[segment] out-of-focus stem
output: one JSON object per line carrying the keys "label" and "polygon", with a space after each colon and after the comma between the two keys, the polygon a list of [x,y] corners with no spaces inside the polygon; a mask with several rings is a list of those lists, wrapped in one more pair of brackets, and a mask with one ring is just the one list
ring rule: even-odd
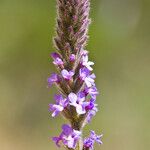
{"label": "out-of-focus stem", "polygon": [[79,141],[79,150],[82,150],[83,148],[83,140],[81,136],[81,139]]}

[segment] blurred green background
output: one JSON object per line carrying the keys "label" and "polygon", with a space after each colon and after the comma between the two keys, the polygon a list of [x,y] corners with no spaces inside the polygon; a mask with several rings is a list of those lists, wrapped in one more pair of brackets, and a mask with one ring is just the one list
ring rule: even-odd
{"label": "blurred green background", "polygon": [[[98,133],[104,133],[103,142],[104,143],[101,147],[96,146],[96,150],[146,150],[150,149],[150,62],[150,0],[91,0],[91,16],[93,21],[89,31],[90,39],[87,48],[90,52],[90,59],[95,61],[95,65],[94,70],[97,76],[97,85],[101,92],[97,100],[100,110],[90,124],[85,127],[84,133],[87,135],[90,129],[94,129]],[[0,150],[46,150],[57,149],[49,137],[56,135],[60,132],[60,128],[64,120],[60,118],[52,119],[48,111],[48,104],[54,101],[52,95],[56,92],[55,88],[47,89],[47,78],[55,69],[49,58],[50,52],[54,51],[52,43],[52,38],[54,34],[54,29],[56,13],[55,4],[55,0],[0,0]]]}

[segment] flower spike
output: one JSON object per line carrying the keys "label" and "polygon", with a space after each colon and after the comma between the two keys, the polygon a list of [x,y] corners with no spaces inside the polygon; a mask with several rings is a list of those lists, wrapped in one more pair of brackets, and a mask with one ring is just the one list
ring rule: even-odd
{"label": "flower spike", "polygon": [[57,0],[57,8],[56,31],[56,35],[54,39],[54,44],[56,51],[51,54],[52,60],[53,58],[53,63],[57,69],[58,73],[53,73],[48,79],[48,85],[50,86],[54,85],[57,89],[59,94],[56,94],[54,98],[56,103],[49,104],[49,111],[52,112],[52,117],[56,117],[60,114],[64,118],[68,120],[69,124],[62,125],[62,131],[60,135],[52,138],[58,147],[63,146],[68,150],[93,150],[95,142],[102,144],[101,137],[103,135],[97,136],[93,130],[89,137],[83,140],[82,134],[83,128],[86,124],[90,122],[93,116],[95,116],[98,111],[96,102],[96,98],[99,92],[96,87],[95,81],[96,75],[92,72],[93,68],[94,62],[89,60],[89,52],[85,48],[88,38],[88,28],[91,21],[89,17],[90,5],[90,0]]}

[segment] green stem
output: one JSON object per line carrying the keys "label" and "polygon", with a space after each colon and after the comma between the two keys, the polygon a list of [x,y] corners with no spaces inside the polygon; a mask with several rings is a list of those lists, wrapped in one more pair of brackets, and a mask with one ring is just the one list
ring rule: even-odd
{"label": "green stem", "polygon": [[78,150],[82,150],[83,148],[83,140],[82,137],[79,141],[79,145],[78,143],[79,146]]}

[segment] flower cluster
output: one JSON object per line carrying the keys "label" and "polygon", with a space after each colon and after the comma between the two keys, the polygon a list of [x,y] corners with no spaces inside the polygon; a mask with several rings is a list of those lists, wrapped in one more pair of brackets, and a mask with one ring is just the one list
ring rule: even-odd
{"label": "flower cluster", "polygon": [[57,69],[57,73],[53,73],[48,79],[48,85],[50,86],[55,85],[59,93],[54,96],[55,102],[54,104],[49,104],[49,109],[52,113],[52,117],[55,117],[60,114],[69,121],[70,125],[66,125],[66,124],[62,126],[62,133],[58,137],[54,137],[53,140],[57,146],[64,145],[68,149],[74,150],[78,147],[83,150],[92,150],[95,142],[102,144],[101,139],[101,135],[97,136],[94,131],[91,131],[91,134],[89,138],[84,139],[84,142],[80,142],[82,139],[82,130],[85,125],[90,122],[92,118],[96,113],[98,111],[96,101],[96,96],[98,95],[98,91],[95,84],[95,79],[96,77],[94,73],[92,73],[93,69],[92,67],[94,63],[90,61],[89,62],[88,51],[84,49],[87,41],[88,37],[87,33],[90,22],[89,16],[90,4],[89,0],[57,0],[58,15],[57,22],[57,26],[56,31],[57,35],[54,39],[55,46],[58,51],[51,54],[53,62]]}
{"label": "flower cluster", "polygon": [[97,142],[98,144],[102,144],[101,137],[104,135],[96,135],[94,131],[91,131],[90,136],[89,137],[84,139],[84,145],[83,143],[84,148],[82,149],[87,150],[93,150],[94,148],[94,143]]}
{"label": "flower cluster", "polygon": [[59,137],[53,137],[53,141],[55,142],[58,147],[60,147],[60,146],[61,141],[64,145],[68,146],[68,148],[75,148],[77,143],[80,138],[81,132],[77,130],[72,129],[70,126],[65,124],[65,125],[62,126],[62,132]]}

